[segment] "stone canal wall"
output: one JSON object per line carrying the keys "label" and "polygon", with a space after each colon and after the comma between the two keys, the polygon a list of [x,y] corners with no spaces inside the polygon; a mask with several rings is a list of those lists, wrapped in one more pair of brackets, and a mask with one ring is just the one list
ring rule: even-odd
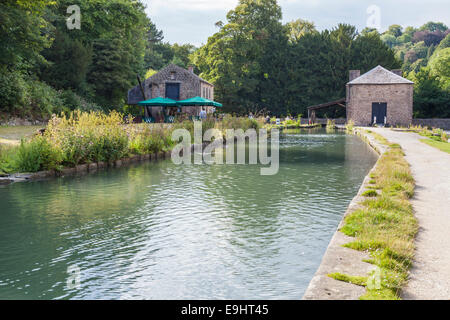
{"label": "stone canal wall", "polygon": [[[371,179],[370,175],[378,165],[378,161],[365,178],[357,194],[352,200],[329,244],[320,265],[303,296],[303,300],[356,300],[366,292],[366,288],[346,282],[336,280],[328,276],[328,274],[339,272],[345,274],[350,274],[356,276],[365,276],[375,268],[375,265],[362,261],[370,258],[368,254],[366,253],[343,247],[343,245],[354,240],[354,238],[345,235],[339,231],[343,226],[345,217],[360,207],[360,203],[366,199],[362,194],[367,188]],[[366,134],[364,129],[356,128],[354,132],[370,145],[374,150],[380,156],[387,151],[387,147],[379,143],[370,135]]]}
{"label": "stone canal wall", "polygon": [[17,173],[2,177],[0,177],[0,185],[16,182],[29,181],[46,179],[55,177],[59,177],[79,175],[83,175],[89,173],[93,173],[106,168],[120,167],[135,163],[146,161],[153,161],[166,159],[170,159],[171,155],[171,150],[166,152],[161,152],[153,154],[140,155],[136,155],[129,157],[120,159],[113,162],[96,162],[88,164],[81,164],[74,167],[66,167],[60,170],[41,171],[32,173]]}
{"label": "stone canal wall", "polygon": [[413,122],[412,120],[413,125],[418,125],[436,128],[440,128],[446,130],[450,130],[450,118],[446,119],[444,118],[440,118],[442,119],[413,119]]}
{"label": "stone canal wall", "polygon": [[[97,162],[86,164],[81,164],[74,167],[66,167],[60,170],[41,171],[32,173],[16,173],[4,176],[0,176],[0,185],[4,185],[16,182],[31,181],[59,177],[79,175],[83,175],[89,173],[93,173],[108,168],[116,168],[147,161],[153,161],[171,159],[171,155],[172,151],[170,151],[154,153],[155,154],[135,155],[110,162]],[[203,149],[209,142],[203,142],[202,147]],[[191,150],[194,151],[194,144],[191,145]]]}

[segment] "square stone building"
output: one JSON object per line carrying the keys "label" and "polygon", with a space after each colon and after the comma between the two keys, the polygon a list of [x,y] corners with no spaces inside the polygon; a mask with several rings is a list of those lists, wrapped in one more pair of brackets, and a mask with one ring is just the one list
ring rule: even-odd
{"label": "square stone building", "polygon": [[380,66],[375,67],[375,68],[360,76],[360,70],[350,70],[350,80],[347,84],[346,89],[346,103],[347,121],[353,120],[354,124],[360,126],[368,126],[374,124],[397,125],[406,126],[410,125],[412,121],[413,103],[413,82],[406,79],[401,76],[401,70],[394,70],[390,71]]}
{"label": "square stone building", "polygon": [[[175,100],[183,100],[199,96],[207,99],[214,100],[214,85],[196,75],[192,66],[187,70],[174,64],[169,64],[157,73],[145,80],[142,84],[145,94],[143,95],[141,86],[138,85],[128,91],[128,105],[137,105],[139,101],[147,100],[159,97],[168,98]],[[197,115],[201,108],[198,107],[191,107],[182,107],[182,112],[193,115]],[[162,111],[162,107],[150,107],[145,112],[154,117],[157,113]],[[207,111],[213,107],[206,107]]]}

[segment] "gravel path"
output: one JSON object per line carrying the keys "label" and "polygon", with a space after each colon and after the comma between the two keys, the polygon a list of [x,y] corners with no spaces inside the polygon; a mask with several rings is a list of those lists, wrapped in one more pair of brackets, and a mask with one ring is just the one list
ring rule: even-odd
{"label": "gravel path", "polygon": [[405,152],[405,158],[409,163],[416,182],[415,194],[412,200],[414,211],[419,223],[419,230],[416,241],[416,251],[415,260],[410,275],[410,279],[402,295],[402,299],[450,299],[450,154],[438,150],[419,141],[424,138],[415,133],[407,132],[396,132],[389,129],[377,128],[369,129],[382,135],[391,142],[400,144]]}

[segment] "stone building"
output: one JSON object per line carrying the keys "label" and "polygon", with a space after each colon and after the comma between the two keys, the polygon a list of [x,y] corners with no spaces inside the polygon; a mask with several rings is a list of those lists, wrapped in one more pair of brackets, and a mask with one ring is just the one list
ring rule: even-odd
{"label": "stone building", "polygon": [[346,89],[346,105],[347,121],[353,120],[355,125],[366,126],[374,124],[385,124],[393,126],[398,125],[406,126],[412,123],[413,101],[413,82],[406,79],[401,76],[401,70],[394,70],[390,71],[380,66],[375,67],[375,68],[360,76],[360,70],[350,70],[350,80],[347,84]]}
{"label": "stone building", "polygon": [[[214,100],[214,85],[196,75],[192,66],[187,70],[174,64],[170,64],[152,76],[147,79],[142,83],[142,87],[138,85],[128,91],[128,105],[137,105],[139,101],[147,100],[159,97],[169,98],[175,100],[183,100],[199,96],[207,99]],[[181,112],[193,115],[197,115],[200,109],[199,107],[182,107]],[[153,118],[157,114],[162,111],[162,107],[153,107],[146,110]],[[211,107],[206,107],[207,111],[210,111]],[[141,93],[143,88],[145,96]]]}

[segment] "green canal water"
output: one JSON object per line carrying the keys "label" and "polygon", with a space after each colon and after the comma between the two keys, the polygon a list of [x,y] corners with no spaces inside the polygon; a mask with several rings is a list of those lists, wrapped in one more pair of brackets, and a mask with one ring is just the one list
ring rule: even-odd
{"label": "green canal water", "polygon": [[[340,133],[328,134],[321,130],[281,136],[280,169],[276,176],[261,176],[258,165],[202,165],[178,166],[169,161],[141,164],[125,168],[104,171],[80,177],[71,177],[27,183],[17,183],[0,188],[0,299],[288,299],[300,299],[313,275],[342,216],[376,159],[374,152],[357,137]],[[67,272],[78,268],[79,273],[71,274]]]}

